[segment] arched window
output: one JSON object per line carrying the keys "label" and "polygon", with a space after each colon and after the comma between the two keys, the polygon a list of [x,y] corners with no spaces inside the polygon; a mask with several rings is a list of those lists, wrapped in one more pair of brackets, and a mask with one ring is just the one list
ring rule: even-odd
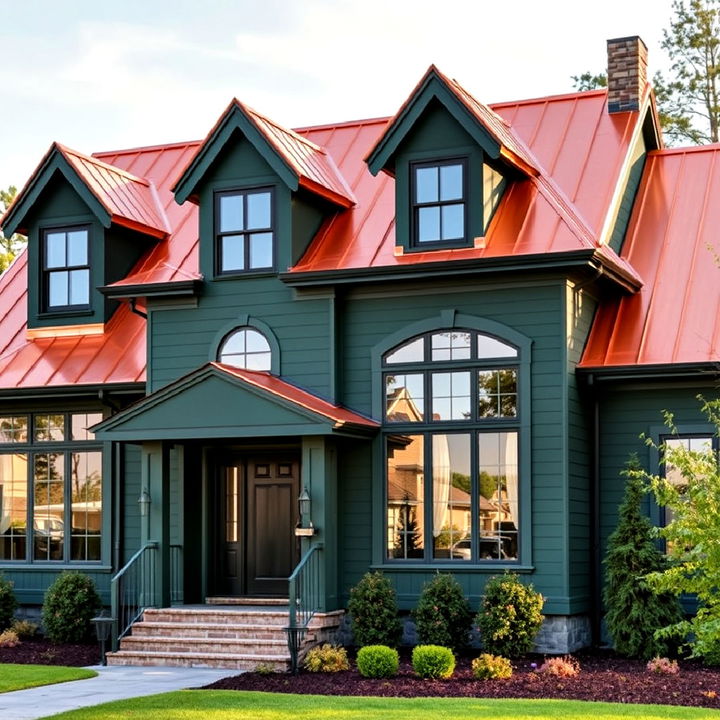
{"label": "arched window", "polygon": [[234,330],[224,338],[218,352],[218,361],[235,367],[251,370],[266,371],[271,370],[272,355],[270,346],[265,336],[256,329],[248,326]]}
{"label": "arched window", "polygon": [[518,560],[519,501],[518,463],[519,431],[519,377],[520,353],[517,347],[493,336],[468,329],[450,329],[428,332],[414,337],[389,350],[382,358],[386,462],[387,538],[386,557],[390,560],[436,562],[445,560],[463,563]]}

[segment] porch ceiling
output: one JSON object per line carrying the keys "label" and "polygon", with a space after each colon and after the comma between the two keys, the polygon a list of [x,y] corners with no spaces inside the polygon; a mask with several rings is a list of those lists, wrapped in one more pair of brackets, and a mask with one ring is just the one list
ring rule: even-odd
{"label": "porch ceiling", "polygon": [[99,440],[126,441],[274,437],[308,435],[334,435],[365,436],[374,434],[379,426],[377,422],[355,412],[342,408],[268,373],[243,370],[218,363],[208,363],[139,401],[92,428]]}

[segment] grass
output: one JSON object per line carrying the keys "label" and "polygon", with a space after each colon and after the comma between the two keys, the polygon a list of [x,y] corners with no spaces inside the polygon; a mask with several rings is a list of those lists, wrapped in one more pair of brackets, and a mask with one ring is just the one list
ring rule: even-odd
{"label": "grass", "polygon": [[561,718],[565,720],[615,720],[619,718],[642,718],[646,720],[687,720],[720,718],[720,711],[697,708],[549,700],[490,700],[486,699],[339,697],[281,694],[255,692],[187,690],[115,702],[52,716],[54,720],[237,720],[364,720],[404,720],[415,717],[426,717],[438,720],[534,720]]}
{"label": "grass", "polygon": [[2,693],[34,687],[94,677],[98,674],[94,671],[80,668],[38,665],[12,664],[0,664],[0,693]]}

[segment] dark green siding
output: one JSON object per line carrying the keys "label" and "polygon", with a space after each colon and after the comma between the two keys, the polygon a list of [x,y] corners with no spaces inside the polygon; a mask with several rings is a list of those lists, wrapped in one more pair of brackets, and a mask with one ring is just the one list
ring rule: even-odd
{"label": "dark green siding", "polygon": [[137,501],[141,493],[141,458],[140,447],[136,445],[123,445],[123,472],[122,477],[119,481],[122,495],[122,512],[121,516],[122,538],[122,564],[124,565],[141,546],[141,534],[139,510]]}

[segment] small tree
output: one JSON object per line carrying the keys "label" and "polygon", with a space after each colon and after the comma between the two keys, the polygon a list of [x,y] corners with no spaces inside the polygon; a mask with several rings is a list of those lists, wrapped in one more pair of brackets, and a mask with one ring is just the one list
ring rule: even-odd
{"label": "small tree", "polygon": [[46,591],[42,609],[42,621],[45,633],[49,640],[55,644],[84,642],[89,639],[92,631],[91,620],[101,606],[101,601],[92,579],[83,573],[66,571],[59,575]]}
{"label": "small tree", "polygon": [[641,468],[637,456],[632,455],[622,474],[626,477],[625,496],[619,510],[619,520],[616,528],[609,538],[605,560],[606,580],[603,597],[606,609],[606,624],[616,650],[623,655],[646,660],[652,657],[666,655],[673,647],[667,638],[654,638],[655,631],[682,621],[682,615],[677,598],[668,592],[656,594],[644,578],[648,573],[665,571],[668,563],[655,545],[653,525],[641,509],[642,499],[646,492],[640,473]]}
{"label": "small tree", "polygon": [[[664,463],[670,465],[680,473],[684,481],[682,486],[675,485],[659,475],[641,474],[652,490],[658,503],[671,510],[671,521],[659,532],[667,541],[667,553],[671,564],[666,569],[652,573],[647,578],[651,588],[657,592],[667,592],[676,595],[693,594],[697,597],[699,608],[694,618],[680,621],[658,632],[663,637],[680,636],[686,638],[693,657],[701,657],[709,664],[720,664],[720,544],[720,471],[717,458],[713,452],[690,450],[681,445],[677,447],[658,446],[648,439],[647,445],[657,448]],[[702,411],[715,428],[715,434],[720,433],[720,400],[708,401],[698,398],[703,402]],[[666,412],[665,421],[671,433],[677,434],[672,415]]]}

